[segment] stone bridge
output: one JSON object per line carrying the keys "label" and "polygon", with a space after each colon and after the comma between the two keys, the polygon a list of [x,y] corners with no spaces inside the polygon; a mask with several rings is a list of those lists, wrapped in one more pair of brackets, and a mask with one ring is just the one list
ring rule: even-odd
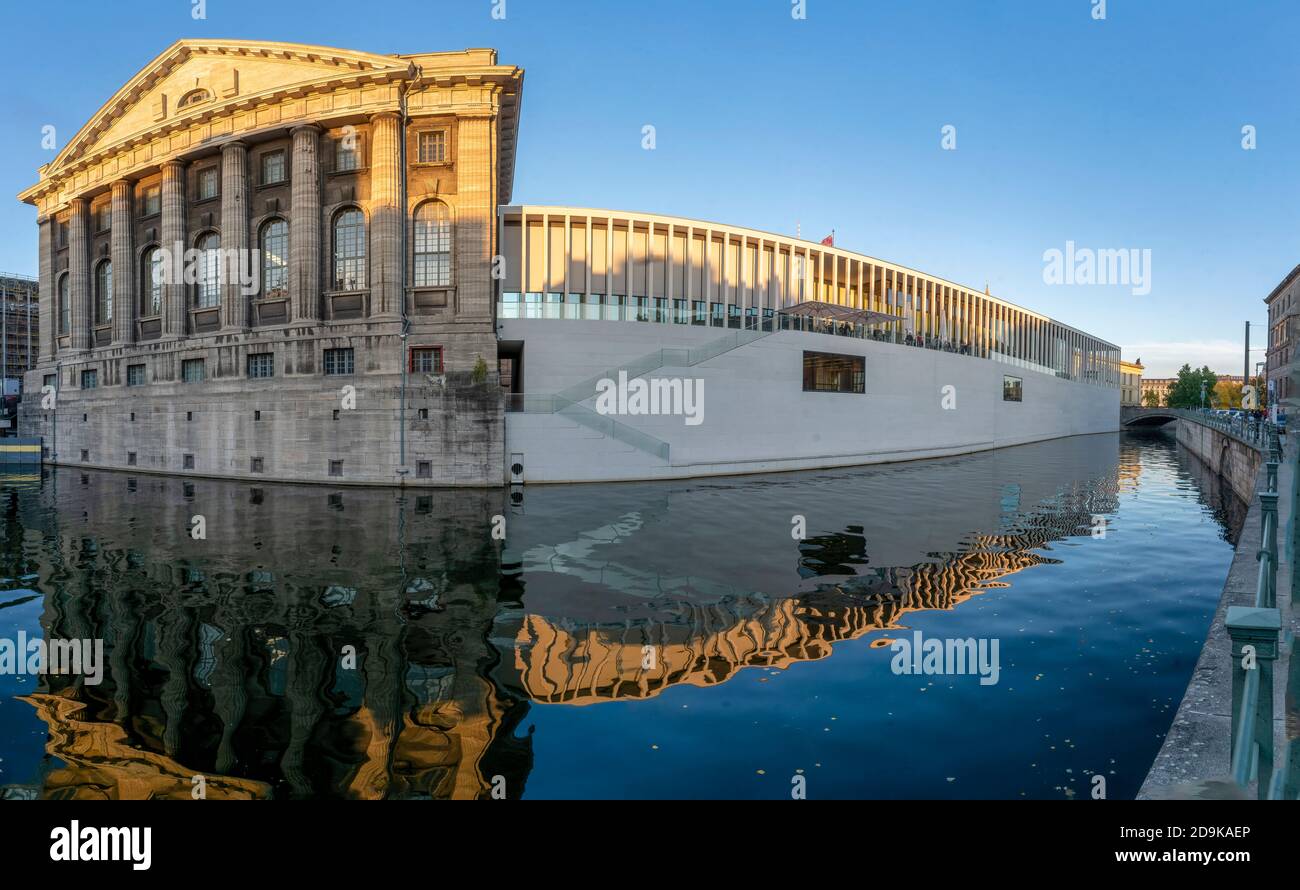
{"label": "stone bridge", "polygon": [[1151,408],[1131,406],[1121,406],[1121,424],[1124,428],[1161,426],[1177,419],[1184,414],[1179,409],[1163,408]]}

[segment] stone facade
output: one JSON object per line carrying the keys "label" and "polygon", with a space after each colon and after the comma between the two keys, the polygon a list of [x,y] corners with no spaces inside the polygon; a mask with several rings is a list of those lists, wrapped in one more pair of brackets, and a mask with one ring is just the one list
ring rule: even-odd
{"label": "stone facade", "polygon": [[1296,395],[1296,384],[1291,375],[1290,365],[1293,359],[1296,317],[1300,310],[1300,264],[1282,280],[1264,300],[1268,308],[1269,320],[1269,331],[1266,357],[1267,363],[1267,379],[1271,397],[1270,404],[1274,401],[1286,404],[1289,409],[1294,410],[1285,400],[1293,400]]}
{"label": "stone facade", "polygon": [[364,484],[493,485],[503,482],[504,400],[497,382],[492,283],[496,206],[510,199],[523,71],[497,63],[493,50],[390,56],[274,42],[184,40],[147,65],[78,132],[20,199],[37,207],[40,230],[40,360],[26,378],[23,430],[42,437],[48,462],[140,471]]}

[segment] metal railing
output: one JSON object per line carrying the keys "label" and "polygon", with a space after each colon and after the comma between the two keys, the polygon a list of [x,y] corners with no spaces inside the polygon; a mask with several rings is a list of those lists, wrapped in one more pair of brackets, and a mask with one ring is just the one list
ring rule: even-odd
{"label": "metal railing", "polygon": [[[1300,795],[1300,763],[1300,742],[1290,737],[1280,762],[1275,762],[1274,737],[1274,668],[1279,654],[1294,648],[1294,636],[1282,632],[1281,613],[1277,606],[1278,540],[1278,469],[1283,458],[1277,426],[1248,418],[1228,418],[1196,411],[1194,420],[1232,435],[1266,452],[1265,489],[1259,493],[1261,504],[1261,545],[1257,553],[1259,564],[1254,606],[1229,606],[1225,623],[1231,642],[1232,673],[1231,774],[1234,782],[1243,788],[1256,781],[1258,799],[1297,799]],[[1286,697],[1293,709],[1300,689],[1300,669],[1293,653]],[[1300,466],[1295,461],[1300,450],[1293,446],[1290,460],[1293,495]]]}

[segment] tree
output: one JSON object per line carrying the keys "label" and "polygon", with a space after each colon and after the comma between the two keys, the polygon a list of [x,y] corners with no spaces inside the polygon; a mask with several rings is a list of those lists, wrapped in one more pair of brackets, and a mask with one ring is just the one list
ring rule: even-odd
{"label": "tree", "polygon": [[1229,407],[1238,408],[1242,407],[1242,385],[1226,380],[1216,382],[1214,389],[1216,397],[1216,406],[1221,407]]}
{"label": "tree", "polygon": [[1159,395],[1155,390],[1149,390],[1143,394],[1142,401],[1144,406],[1150,408],[1161,407]]}
{"label": "tree", "polygon": [[1217,383],[1217,376],[1205,366],[1198,370],[1192,370],[1189,364],[1184,364],[1178,372],[1176,380],[1170,388],[1167,400],[1167,406],[1173,408],[1198,408],[1202,406],[1202,390],[1205,394],[1204,401],[1206,408],[1210,406],[1212,394]]}

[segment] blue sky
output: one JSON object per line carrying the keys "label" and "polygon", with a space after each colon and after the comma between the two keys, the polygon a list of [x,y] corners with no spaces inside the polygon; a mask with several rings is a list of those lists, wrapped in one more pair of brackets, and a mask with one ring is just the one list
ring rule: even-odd
{"label": "blue sky", "polygon": [[[1295,0],[1107,0],[1105,21],[1093,20],[1093,0],[806,0],[806,20],[792,18],[792,0],[506,0],[506,19],[492,19],[493,0],[311,0],[206,0],[206,20],[192,18],[192,0],[5,4],[9,71],[0,95],[11,122],[0,133],[0,220],[0,271],[36,273],[36,211],[12,199],[54,154],[41,148],[41,127],[55,125],[60,146],[129,78],[174,39],[189,37],[285,40],[391,53],[489,46],[527,71],[515,201],[619,208],[682,215],[818,239],[835,229],[836,244],[992,292],[1108,339],[1148,365],[1147,376],[1166,376],[1186,361],[1240,374],[1243,321],[1266,322],[1263,298],[1300,259],[1300,223],[1293,208],[1300,183],[1297,30],[1300,6]],[[1128,286],[1046,285],[1043,253],[1069,241],[1080,247],[1151,250],[1151,293],[1136,297]],[[943,126],[956,127],[956,151],[940,147]],[[642,127],[656,127],[656,150],[641,149]],[[1256,128],[1257,148],[1242,149],[1242,126]]]}

